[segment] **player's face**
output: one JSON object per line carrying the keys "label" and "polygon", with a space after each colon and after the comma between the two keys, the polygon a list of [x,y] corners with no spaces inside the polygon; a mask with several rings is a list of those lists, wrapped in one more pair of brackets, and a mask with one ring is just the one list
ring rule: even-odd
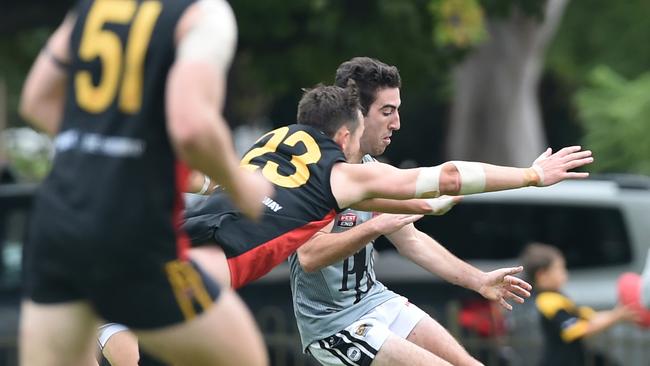
{"label": "player's face", "polygon": [[557,290],[561,289],[564,286],[568,279],[568,277],[565,260],[562,258],[555,258],[552,262],[548,269],[544,272],[547,279],[547,285],[551,288]]}
{"label": "player's face", "polygon": [[380,89],[376,94],[376,98],[365,117],[365,130],[361,140],[361,150],[362,154],[369,154],[373,156],[377,156],[382,154],[390,143],[393,131],[400,130],[400,123],[399,108],[401,104],[400,93],[399,88]]}
{"label": "player's face", "polygon": [[360,110],[358,112],[358,118],[359,120],[357,128],[350,135],[347,143],[344,147],[343,151],[347,161],[351,162],[355,162],[360,161],[364,153],[362,152],[361,147],[361,141],[363,134],[364,136],[365,125],[363,116]]}

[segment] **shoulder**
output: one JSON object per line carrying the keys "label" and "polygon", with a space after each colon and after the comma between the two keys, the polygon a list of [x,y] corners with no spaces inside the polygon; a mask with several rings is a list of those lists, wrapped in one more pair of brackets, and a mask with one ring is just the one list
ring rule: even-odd
{"label": "shoulder", "polygon": [[547,318],[551,318],[555,316],[559,310],[569,310],[575,306],[572,300],[560,293],[556,292],[549,291],[545,291],[538,294],[535,300],[536,305],[540,312]]}

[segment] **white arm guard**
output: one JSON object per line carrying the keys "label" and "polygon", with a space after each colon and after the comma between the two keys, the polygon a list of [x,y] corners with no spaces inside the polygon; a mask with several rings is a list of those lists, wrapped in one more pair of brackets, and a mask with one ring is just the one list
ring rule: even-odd
{"label": "white arm guard", "polygon": [[416,181],[416,197],[421,198],[431,198],[438,197],[440,194],[439,183],[441,168],[438,166],[433,167],[421,168]]}
{"label": "white arm guard", "polygon": [[485,191],[486,179],[485,173],[481,163],[458,161],[451,161],[451,163],[455,165],[459,173],[461,182],[459,194],[463,195],[467,194],[480,193]]}
{"label": "white arm guard", "polygon": [[449,211],[456,204],[451,196],[439,196],[441,197],[430,199],[425,199],[426,203],[431,207],[431,212],[427,215],[437,215],[435,216],[443,215]]}
{"label": "white arm guard", "polygon": [[196,22],[181,40],[178,46],[177,53],[177,60],[204,61],[210,63],[221,73],[226,73],[230,65],[236,48],[237,28],[235,17],[228,3],[224,0],[199,0],[197,4],[200,14]]}

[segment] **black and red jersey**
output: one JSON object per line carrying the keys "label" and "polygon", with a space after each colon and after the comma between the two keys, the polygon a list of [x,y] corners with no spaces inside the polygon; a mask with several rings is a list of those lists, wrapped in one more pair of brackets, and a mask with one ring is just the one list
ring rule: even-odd
{"label": "black and red jersey", "polygon": [[77,19],[70,38],[71,65],[68,70],[64,116],[55,144],[56,151],[52,171],[43,184],[37,200],[37,208],[51,212],[53,222],[71,235],[89,242],[101,242],[114,248],[116,243],[140,242],[139,246],[154,245],[171,241],[174,252],[182,205],[181,194],[188,170],[177,161],[167,134],[165,110],[165,88],[168,72],[175,58],[174,33],[178,19],[193,0],[133,0],[114,2],[83,0],[75,8]]}
{"label": "black and red jersey", "polygon": [[236,209],[223,191],[216,192],[200,205],[188,209],[184,226],[194,245],[215,242],[223,248],[229,262],[232,286],[238,288],[262,276],[283,261],[301,245],[332,220],[339,209],[330,187],[331,169],[335,163],[345,161],[345,157],[339,146],[323,133],[309,126],[295,124],[274,130],[261,137],[243,157],[241,165],[252,170],[259,170],[275,187],[275,195],[264,199],[265,210],[257,223],[247,219]]}

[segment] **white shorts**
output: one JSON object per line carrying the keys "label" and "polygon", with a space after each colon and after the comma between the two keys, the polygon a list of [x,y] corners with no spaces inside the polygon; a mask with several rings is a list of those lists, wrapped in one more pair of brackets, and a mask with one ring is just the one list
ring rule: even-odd
{"label": "white shorts", "polygon": [[100,348],[102,351],[105,346],[107,341],[115,334],[122,331],[129,330],[126,326],[120,324],[114,323],[106,323],[98,328],[98,333],[97,340]]}
{"label": "white shorts", "polygon": [[341,331],[324,339],[314,342],[308,346],[309,353],[321,364],[325,366],[369,366],[379,350],[390,334],[392,334],[405,339],[421,319],[428,315],[416,306],[412,304],[404,297],[396,297],[380,305]]}

